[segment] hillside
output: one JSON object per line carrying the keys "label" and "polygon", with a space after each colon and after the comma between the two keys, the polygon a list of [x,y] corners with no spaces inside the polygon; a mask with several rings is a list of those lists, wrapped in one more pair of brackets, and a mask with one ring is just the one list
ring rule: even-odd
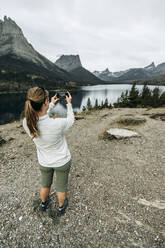
{"label": "hillside", "polygon": [[[99,110],[86,115],[81,114],[82,119],[77,120],[66,136],[72,156],[72,167],[69,182],[69,206],[64,216],[57,218],[57,201],[54,183],[52,187],[51,200],[49,208],[45,214],[38,211],[39,200],[40,174],[34,145],[30,139],[25,133],[20,122],[16,122],[0,126],[0,136],[5,140],[4,145],[1,138],[1,150],[0,154],[1,160],[0,174],[1,190],[0,194],[1,198],[0,226],[1,232],[1,247],[44,247],[65,247],[69,248],[78,247],[98,248],[113,247],[165,247],[164,219],[165,199],[164,193],[165,183],[164,177],[165,173],[164,161],[165,157],[164,152],[165,142],[164,138],[165,126],[160,119],[151,119],[150,116],[154,113],[165,113],[165,108],[157,109],[124,109]],[[141,137],[121,140],[102,140],[102,134],[106,128],[119,127],[117,120],[122,116],[140,116],[145,118],[146,122],[138,126],[122,126],[122,128],[133,129],[139,133]]]}

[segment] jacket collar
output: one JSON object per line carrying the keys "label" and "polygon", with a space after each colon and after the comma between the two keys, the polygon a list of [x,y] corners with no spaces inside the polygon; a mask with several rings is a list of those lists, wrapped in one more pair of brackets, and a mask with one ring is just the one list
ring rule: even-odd
{"label": "jacket collar", "polygon": [[47,114],[43,116],[41,116],[40,115],[39,120],[43,120],[48,118],[48,114]]}

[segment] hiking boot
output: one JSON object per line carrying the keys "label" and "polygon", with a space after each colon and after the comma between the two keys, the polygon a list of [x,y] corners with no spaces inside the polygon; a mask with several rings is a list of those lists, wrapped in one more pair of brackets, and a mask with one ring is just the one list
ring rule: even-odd
{"label": "hiking boot", "polygon": [[46,211],[47,207],[49,203],[49,199],[47,199],[45,203],[41,202],[39,207],[40,209],[40,211]]}
{"label": "hiking boot", "polygon": [[66,198],[62,207],[59,207],[58,211],[58,215],[63,215],[65,212],[66,207],[67,209],[68,203],[68,198]]}

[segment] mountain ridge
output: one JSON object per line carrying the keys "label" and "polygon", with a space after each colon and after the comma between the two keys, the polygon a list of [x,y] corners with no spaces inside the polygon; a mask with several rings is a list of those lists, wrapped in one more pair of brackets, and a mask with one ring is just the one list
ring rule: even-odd
{"label": "mountain ridge", "polygon": [[152,62],[152,63],[142,68],[131,68],[123,71],[111,72],[107,67],[105,70],[101,71],[94,71],[93,74],[99,78],[105,81],[116,81],[129,80],[146,79],[155,77],[164,76],[165,74],[165,63],[158,64],[156,67],[154,62]]}

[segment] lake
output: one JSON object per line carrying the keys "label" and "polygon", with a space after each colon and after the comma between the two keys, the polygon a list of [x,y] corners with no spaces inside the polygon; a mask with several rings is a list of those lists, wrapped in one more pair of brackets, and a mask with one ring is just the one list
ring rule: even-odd
{"label": "lake", "polygon": [[[120,97],[121,93],[127,90],[131,90],[132,85],[128,84],[119,84],[115,85],[114,84],[110,85],[102,85],[88,86],[84,86],[80,87],[77,91],[73,92],[72,97],[72,103],[74,111],[78,112],[82,112],[83,106],[86,106],[89,97],[93,106],[95,104],[95,100],[98,99],[99,104],[107,98],[109,103],[113,104],[113,103],[117,101],[118,97]],[[1,94],[0,97],[0,124],[4,124],[14,120],[18,120],[19,119],[21,114],[24,109],[24,105],[26,97],[26,93],[15,94],[17,93],[13,94]],[[65,102],[60,102],[56,105],[55,109],[55,113],[62,115],[66,114],[66,106]],[[141,91],[143,87],[143,85],[137,85],[136,88],[138,88],[140,92]],[[158,87],[162,90],[160,91],[165,91],[165,86],[160,86]],[[148,86],[151,90],[155,88],[156,86],[151,85],[153,86]],[[52,97],[53,93],[51,91],[50,93],[50,97]]]}

